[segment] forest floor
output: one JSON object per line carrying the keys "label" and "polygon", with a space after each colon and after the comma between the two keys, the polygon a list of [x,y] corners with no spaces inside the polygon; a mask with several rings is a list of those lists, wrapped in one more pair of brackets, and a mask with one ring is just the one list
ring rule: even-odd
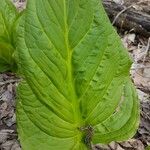
{"label": "forest floor", "polygon": [[[108,145],[96,145],[94,149],[97,150],[145,150],[148,145],[150,145],[150,39],[141,36],[137,34],[132,31],[128,31],[118,30],[120,36],[124,45],[127,49],[134,62],[131,69],[131,74],[133,81],[136,86],[140,101],[141,111],[141,119],[139,128],[135,137],[127,141],[120,143],[113,142]],[[15,102],[16,94],[16,88],[19,83],[19,79],[15,75],[11,73],[7,73],[3,74],[0,74],[0,150],[21,150],[21,148],[18,139],[16,128],[16,113],[15,115],[16,107],[16,100]],[[25,4],[24,0],[16,1],[18,0],[13,0],[17,8],[20,9],[25,8]],[[137,0],[112,0],[123,5],[132,3],[137,2]],[[139,9],[149,6],[147,5],[137,5],[137,9]]]}

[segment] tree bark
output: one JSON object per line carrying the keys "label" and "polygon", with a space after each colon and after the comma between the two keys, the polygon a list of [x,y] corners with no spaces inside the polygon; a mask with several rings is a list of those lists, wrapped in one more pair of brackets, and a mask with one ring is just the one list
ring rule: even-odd
{"label": "tree bark", "polygon": [[[129,8],[118,17],[115,23],[115,25],[122,29],[131,30],[135,31],[137,33],[142,35],[146,37],[150,37],[150,15],[149,15],[145,12],[138,11],[132,8]],[[103,0],[103,4],[106,11],[111,21],[113,22],[113,21],[117,15],[119,13],[127,7],[122,6],[111,1],[107,0]]]}

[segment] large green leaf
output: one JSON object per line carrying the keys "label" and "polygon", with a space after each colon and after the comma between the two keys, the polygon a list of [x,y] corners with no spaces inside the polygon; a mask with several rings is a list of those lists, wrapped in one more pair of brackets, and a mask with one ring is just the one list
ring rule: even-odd
{"label": "large green leaf", "polygon": [[14,38],[14,31],[19,14],[16,9],[14,5],[9,1],[11,0],[0,0],[0,72],[11,70],[14,70],[15,60],[14,62],[13,55],[15,49],[14,42],[13,36]]}
{"label": "large green leaf", "polygon": [[139,114],[138,102],[136,93],[129,76],[129,70],[131,65],[131,61],[118,36],[109,21],[99,0],[28,0],[27,9],[18,29],[17,48],[17,58],[19,65],[19,70],[24,80],[18,87],[18,99],[17,114],[18,130],[23,150],[87,150],[91,143],[107,143],[111,141],[118,141],[128,139],[134,135],[138,126]]}

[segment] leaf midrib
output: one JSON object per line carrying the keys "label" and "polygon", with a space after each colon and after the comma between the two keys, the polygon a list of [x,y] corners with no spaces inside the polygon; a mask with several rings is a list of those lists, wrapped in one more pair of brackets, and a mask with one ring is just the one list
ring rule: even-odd
{"label": "leaf midrib", "polygon": [[64,10],[64,16],[65,32],[65,40],[68,56],[67,60],[68,76],[68,82],[70,89],[69,93],[70,92],[71,93],[72,101],[71,100],[74,109],[73,113],[74,112],[73,116],[74,115],[75,124],[77,124],[77,126],[81,126],[80,125],[82,121],[81,120],[81,112],[78,110],[80,110],[79,108],[79,104],[75,88],[75,84],[73,79],[73,75],[72,60],[72,55],[73,51],[70,47],[69,41],[68,36],[69,38],[69,28],[67,22],[67,18],[68,14],[67,13],[66,4],[65,0],[63,0]]}

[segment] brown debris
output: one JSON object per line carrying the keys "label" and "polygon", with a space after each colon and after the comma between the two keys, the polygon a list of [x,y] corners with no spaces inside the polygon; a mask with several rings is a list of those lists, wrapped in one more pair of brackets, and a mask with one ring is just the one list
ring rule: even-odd
{"label": "brown debris", "polygon": [[[131,74],[137,89],[141,105],[141,117],[140,126],[135,137],[127,141],[119,143],[113,142],[108,145],[102,145],[98,144],[93,147],[94,150],[144,150],[147,145],[150,145],[150,52],[148,44],[148,39],[143,37],[139,37],[136,33],[132,32],[126,32],[122,33],[120,31],[123,43],[128,50],[130,54],[134,61],[131,70]],[[8,73],[6,74],[0,74],[0,150],[21,150],[21,147],[19,143],[17,134],[16,129],[16,117],[15,113],[16,109],[16,104],[15,100],[16,94],[16,87],[20,80],[14,74]],[[135,9],[147,11],[147,13],[150,13],[150,3],[143,3],[139,5],[134,5]],[[17,8],[21,10],[25,8],[25,0],[12,0]],[[117,3],[128,6],[132,3],[139,0],[112,0]]]}

